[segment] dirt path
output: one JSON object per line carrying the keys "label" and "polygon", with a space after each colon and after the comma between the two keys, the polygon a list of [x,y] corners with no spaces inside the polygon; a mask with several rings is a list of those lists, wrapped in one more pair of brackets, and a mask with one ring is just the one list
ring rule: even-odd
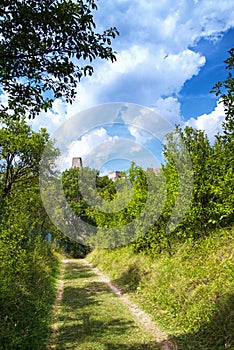
{"label": "dirt path", "polygon": [[176,350],[177,348],[176,344],[172,343],[164,332],[156,326],[155,322],[152,319],[149,314],[148,314],[142,310],[125,295],[122,294],[120,289],[116,286],[112,284],[109,278],[105,275],[98,269],[91,264],[86,260],[83,262],[88,265],[100,278],[100,280],[107,284],[111,290],[115,293],[142,325],[146,329],[151,332],[153,337],[154,337],[155,341],[159,345],[162,350]]}
{"label": "dirt path", "polygon": [[79,350],[168,350],[175,350],[176,348],[167,338],[166,334],[159,330],[149,316],[136,305],[130,301],[126,295],[122,295],[120,290],[111,283],[109,279],[85,260],[63,259],[61,277],[59,282],[58,289],[54,320],[50,339],[47,350]]}

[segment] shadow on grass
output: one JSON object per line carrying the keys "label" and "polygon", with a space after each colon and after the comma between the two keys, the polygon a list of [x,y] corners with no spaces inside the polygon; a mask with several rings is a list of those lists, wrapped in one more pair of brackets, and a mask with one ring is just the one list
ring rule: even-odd
{"label": "shadow on grass", "polygon": [[69,263],[69,269],[67,269],[64,276],[64,280],[65,280],[84,279],[96,276],[89,267],[76,265],[78,264],[76,263]]}
{"label": "shadow on grass", "polygon": [[63,307],[66,313],[67,312],[74,312],[74,308],[80,309],[79,310],[88,306],[94,305],[96,306],[100,305],[101,301],[96,299],[98,295],[104,294],[105,293],[110,292],[108,287],[107,287],[105,283],[99,282],[97,282],[93,281],[95,282],[90,282],[84,286],[82,287],[74,286],[76,287],[70,286],[66,286],[64,287],[63,298]]}
{"label": "shadow on grass", "polygon": [[122,335],[127,330],[135,328],[134,321],[127,321],[123,319],[119,318],[108,322],[104,322],[95,318],[92,314],[87,313],[83,313],[83,314],[76,317],[76,324],[71,325],[67,326],[62,326],[60,329],[60,336],[59,343],[61,347],[63,341],[69,339],[70,342],[73,337],[77,341],[78,339],[80,344],[92,341],[98,342],[99,341],[102,343],[105,338],[109,336],[109,340],[112,336],[113,338],[117,335]]}
{"label": "shadow on grass", "polygon": [[[138,334],[138,325],[132,320],[122,316],[122,311],[114,309],[118,307],[114,300],[118,297],[113,295],[106,283],[97,281],[91,279],[88,281],[78,281],[73,285],[65,284],[63,293],[62,304],[62,311],[58,317],[58,321],[60,325],[56,338],[56,349],[59,350],[65,349],[106,350],[126,349],[127,350],[154,350],[158,349],[157,345],[153,342],[147,340],[142,344],[142,339]],[[75,278],[79,279],[83,276],[87,278],[92,276],[92,270],[88,267],[70,263],[67,267],[66,276],[70,276],[71,280]]]}
{"label": "shadow on grass", "polygon": [[155,342],[148,342],[144,344],[139,344],[135,343],[130,345],[122,344],[115,344],[109,343],[105,344],[105,350],[155,350],[160,348],[156,348],[156,346]]}
{"label": "shadow on grass", "polygon": [[140,275],[140,271],[138,267],[133,265],[128,268],[128,270],[123,273],[120,278],[114,280],[113,283],[120,286],[123,292],[132,292],[136,290],[140,282],[141,277]]}
{"label": "shadow on grass", "polygon": [[[118,336],[120,336],[127,332],[131,333],[132,330],[136,328],[135,322],[119,318],[112,318],[111,306],[106,310],[104,319],[109,319],[107,320],[99,320],[98,307],[104,302],[106,293],[111,293],[106,284],[102,282],[91,281],[82,287],[73,287],[69,286],[64,289],[63,300],[63,309],[66,316],[66,322],[60,327],[59,336],[57,339],[57,344],[59,344],[59,349],[72,349],[74,343],[85,346],[86,344],[95,343],[99,343],[105,346],[105,349],[120,349],[122,348],[112,344],[105,344],[105,339],[109,340]],[[64,316],[60,314],[59,321],[64,321]],[[135,349],[142,349],[144,348],[135,347]],[[96,311],[92,313],[92,307]],[[122,349],[126,349],[124,345]]]}
{"label": "shadow on grass", "polygon": [[179,336],[175,338],[175,340],[179,346],[179,350],[220,350],[234,350],[234,294],[225,296],[216,302],[216,311],[213,316],[211,320],[208,324],[204,324],[200,331],[194,334],[188,334]]}
{"label": "shadow on grass", "polygon": [[[112,320],[108,322],[103,322],[97,319],[91,314],[83,313],[80,317],[76,318],[76,325],[64,326],[60,329],[60,334],[58,340],[59,347],[55,347],[58,349],[79,349],[79,345],[83,349],[99,349],[99,347],[96,347],[99,343],[100,349],[111,350],[124,350],[122,349],[131,350],[153,350],[160,349],[156,346],[156,342],[148,341],[144,343],[139,343],[129,344],[118,342],[111,342],[111,339],[115,339],[127,333],[131,333],[136,327],[134,321],[127,321],[123,319],[119,318]],[[77,344],[77,339],[79,344],[75,348],[74,343]]]}

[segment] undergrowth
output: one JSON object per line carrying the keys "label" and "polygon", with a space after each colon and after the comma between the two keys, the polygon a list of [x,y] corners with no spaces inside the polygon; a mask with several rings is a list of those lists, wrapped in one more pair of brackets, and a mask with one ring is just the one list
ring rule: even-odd
{"label": "undergrowth", "polygon": [[1,282],[0,289],[0,349],[4,350],[15,349],[26,350],[31,349],[35,350],[44,349],[48,340],[52,314],[56,296],[56,283],[59,273],[60,262],[58,257],[46,242],[36,241],[34,242],[28,242],[27,250],[27,254],[23,255],[23,260],[18,262],[18,266],[12,266],[6,262],[2,261],[0,275]]}

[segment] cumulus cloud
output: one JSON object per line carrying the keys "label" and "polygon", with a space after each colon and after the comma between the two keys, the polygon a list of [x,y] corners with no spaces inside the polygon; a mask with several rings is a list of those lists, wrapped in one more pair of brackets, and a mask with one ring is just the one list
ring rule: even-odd
{"label": "cumulus cloud", "polygon": [[8,97],[7,93],[4,92],[0,90],[0,104],[5,107],[7,106],[8,102]]}
{"label": "cumulus cloud", "polygon": [[[107,156],[108,156],[111,151],[106,145],[114,144],[118,140],[118,136],[112,136],[108,135],[107,130],[101,126],[100,128],[96,128],[92,130],[85,134],[77,140],[74,140],[67,145],[66,149],[62,150],[62,154],[59,158],[57,164],[58,168],[61,170],[67,169],[71,167],[72,157],[81,157],[83,160],[84,166],[90,166],[97,169],[101,164],[98,165],[98,167],[94,166],[94,163],[100,155],[97,153],[102,145],[102,156],[104,156],[104,150]],[[90,157],[93,161],[90,165]],[[95,153],[95,157],[91,156]]]}
{"label": "cumulus cloud", "polygon": [[136,143],[139,144],[139,145],[135,145],[134,149],[139,150],[140,145],[143,145],[147,142],[147,140],[151,139],[152,137],[152,135],[147,134],[144,130],[136,128],[137,127],[131,126],[128,128],[131,135],[133,136]]}
{"label": "cumulus cloud", "polygon": [[[100,27],[103,27],[103,23],[108,26],[117,25],[124,39],[127,37],[130,45],[136,42],[144,43],[144,45],[162,46],[172,53],[177,53],[183,51],[202,37],[208,37],[213,38],[217,37],[218,33],[225,31],[233,25],[233,17],[232,15],[233,5],[231,0],[204,1],[182,0],[176,2],[172,0],[157,1],[153,0],[137,0],[133,1],[129,0],[124,1],[120,0],[113,1],[111,0],[106,0],[105,3],[99,4],[99,10],[96,15],[96,20]],[[123,45],[120,37],[117,47],[118,49]]]}
{"label": "cumulus cloud", "polygon": [[103,24],[105,27],[117,25],[121,36],[112,43],[117,52],[117,60],[114,64],[107,62],[95,62],[95,75],[89,79],[84,79],[78,89],[78,100],[73,106],[69,107],[69,116],[81,110],[97,104],[121,101],[136,103],[151,107],[159,98],[177,95],[186,81],[197,75],[206,62],[205,57],[190,49],[202,38],[214,41],[221,37],[223,32],[234,25],[232,13],[233,6],[231,1],[205,1],[183,0],[176,2],[169,0],[159,2],[154,0],[119,0],[115,1],[107,0],[99,4],[99,9],[94,17],[99,29],[104,29]]}
{"label": "cumulus cloud", "polygon": [[71,116],[83,109],[90,107],[96,104],[110,102],[128,102],[137,103],[146,106],[151,106],[153,102],[163,95],[168,95],[178,93],[182,87],[185,81],[198,74],[199,70],[205,63],[205,57],[188,49],[176,54],[166,54],[163,49],[158,51],[151,47],[146,47],[134,45],[127,50],[123,50],[117,54],[117,62],[113,64],[109,62],[106,62],[97,67],[95,75],[82,83],[78,90],[78,101],[68,108],[68,112]]}
{"label": "cumulus cloud", "polygon": [[34,130],[38,130],[42,128],[46,128],[49,133],[53,133],[67,118],[67,105],[64,101],[63,99],[57,99],[53,102],[52,109],[46,112],[42,111],[35,119],[29,119],[28,121]]}
{"label": "cumulus cloud", "polygon": [[181,114],[180,107],[180,103],[177,98],[173,97],[162,98],[160,97],[153,106],[155,111],[159,113],[162,117],[169,121],[173,126],[182,124],[184,121]]}
{"label": "cumulus cloud", "polygon": [[224,120],[225,116],[224,107],[222,102],[218,101],[216,106],[214,110],[209,114],[204,114],[196,118],[191,118],[184,124],[202,130],[204,130],[208,136],[210,140],[214,141],[214,136],[218,134],[218,133],[222,133],[222,124]]}
{"label": "cumulus cloud", "polygon": [[173,126],[168,121],[153,110],[136,104],[120,103],[112,103],[95,107],[81,112],[72,118],[70,118],[53,134],[56,141],[56,146],[60,148],[62,155],[58,163],[60,170],[71,167],[71,159],[74,157],[82,157],[84,165],[97,169],[101,169],[106,164],[112,162],[116,159],[120,159],[129,164],[133,161],[144,168],[158,163],[157,157],[161,150],[162,146],[161,142],[166,133],[173,130]]}

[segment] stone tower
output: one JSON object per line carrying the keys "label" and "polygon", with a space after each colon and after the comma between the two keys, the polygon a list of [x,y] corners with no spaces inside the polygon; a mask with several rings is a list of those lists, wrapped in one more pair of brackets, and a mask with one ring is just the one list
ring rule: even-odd
{"label": "stone tower", "polygon": [[82,158],[80,157],[73,157],[72,160],[72,168],[82,168]]}
{"label": "stone tower", "polygon": [[108,174],[108,178],[112,180],[114,182],[119,178],[121,178],[121,173],[118,171],[112,171],[114,172],[109,172]]}

